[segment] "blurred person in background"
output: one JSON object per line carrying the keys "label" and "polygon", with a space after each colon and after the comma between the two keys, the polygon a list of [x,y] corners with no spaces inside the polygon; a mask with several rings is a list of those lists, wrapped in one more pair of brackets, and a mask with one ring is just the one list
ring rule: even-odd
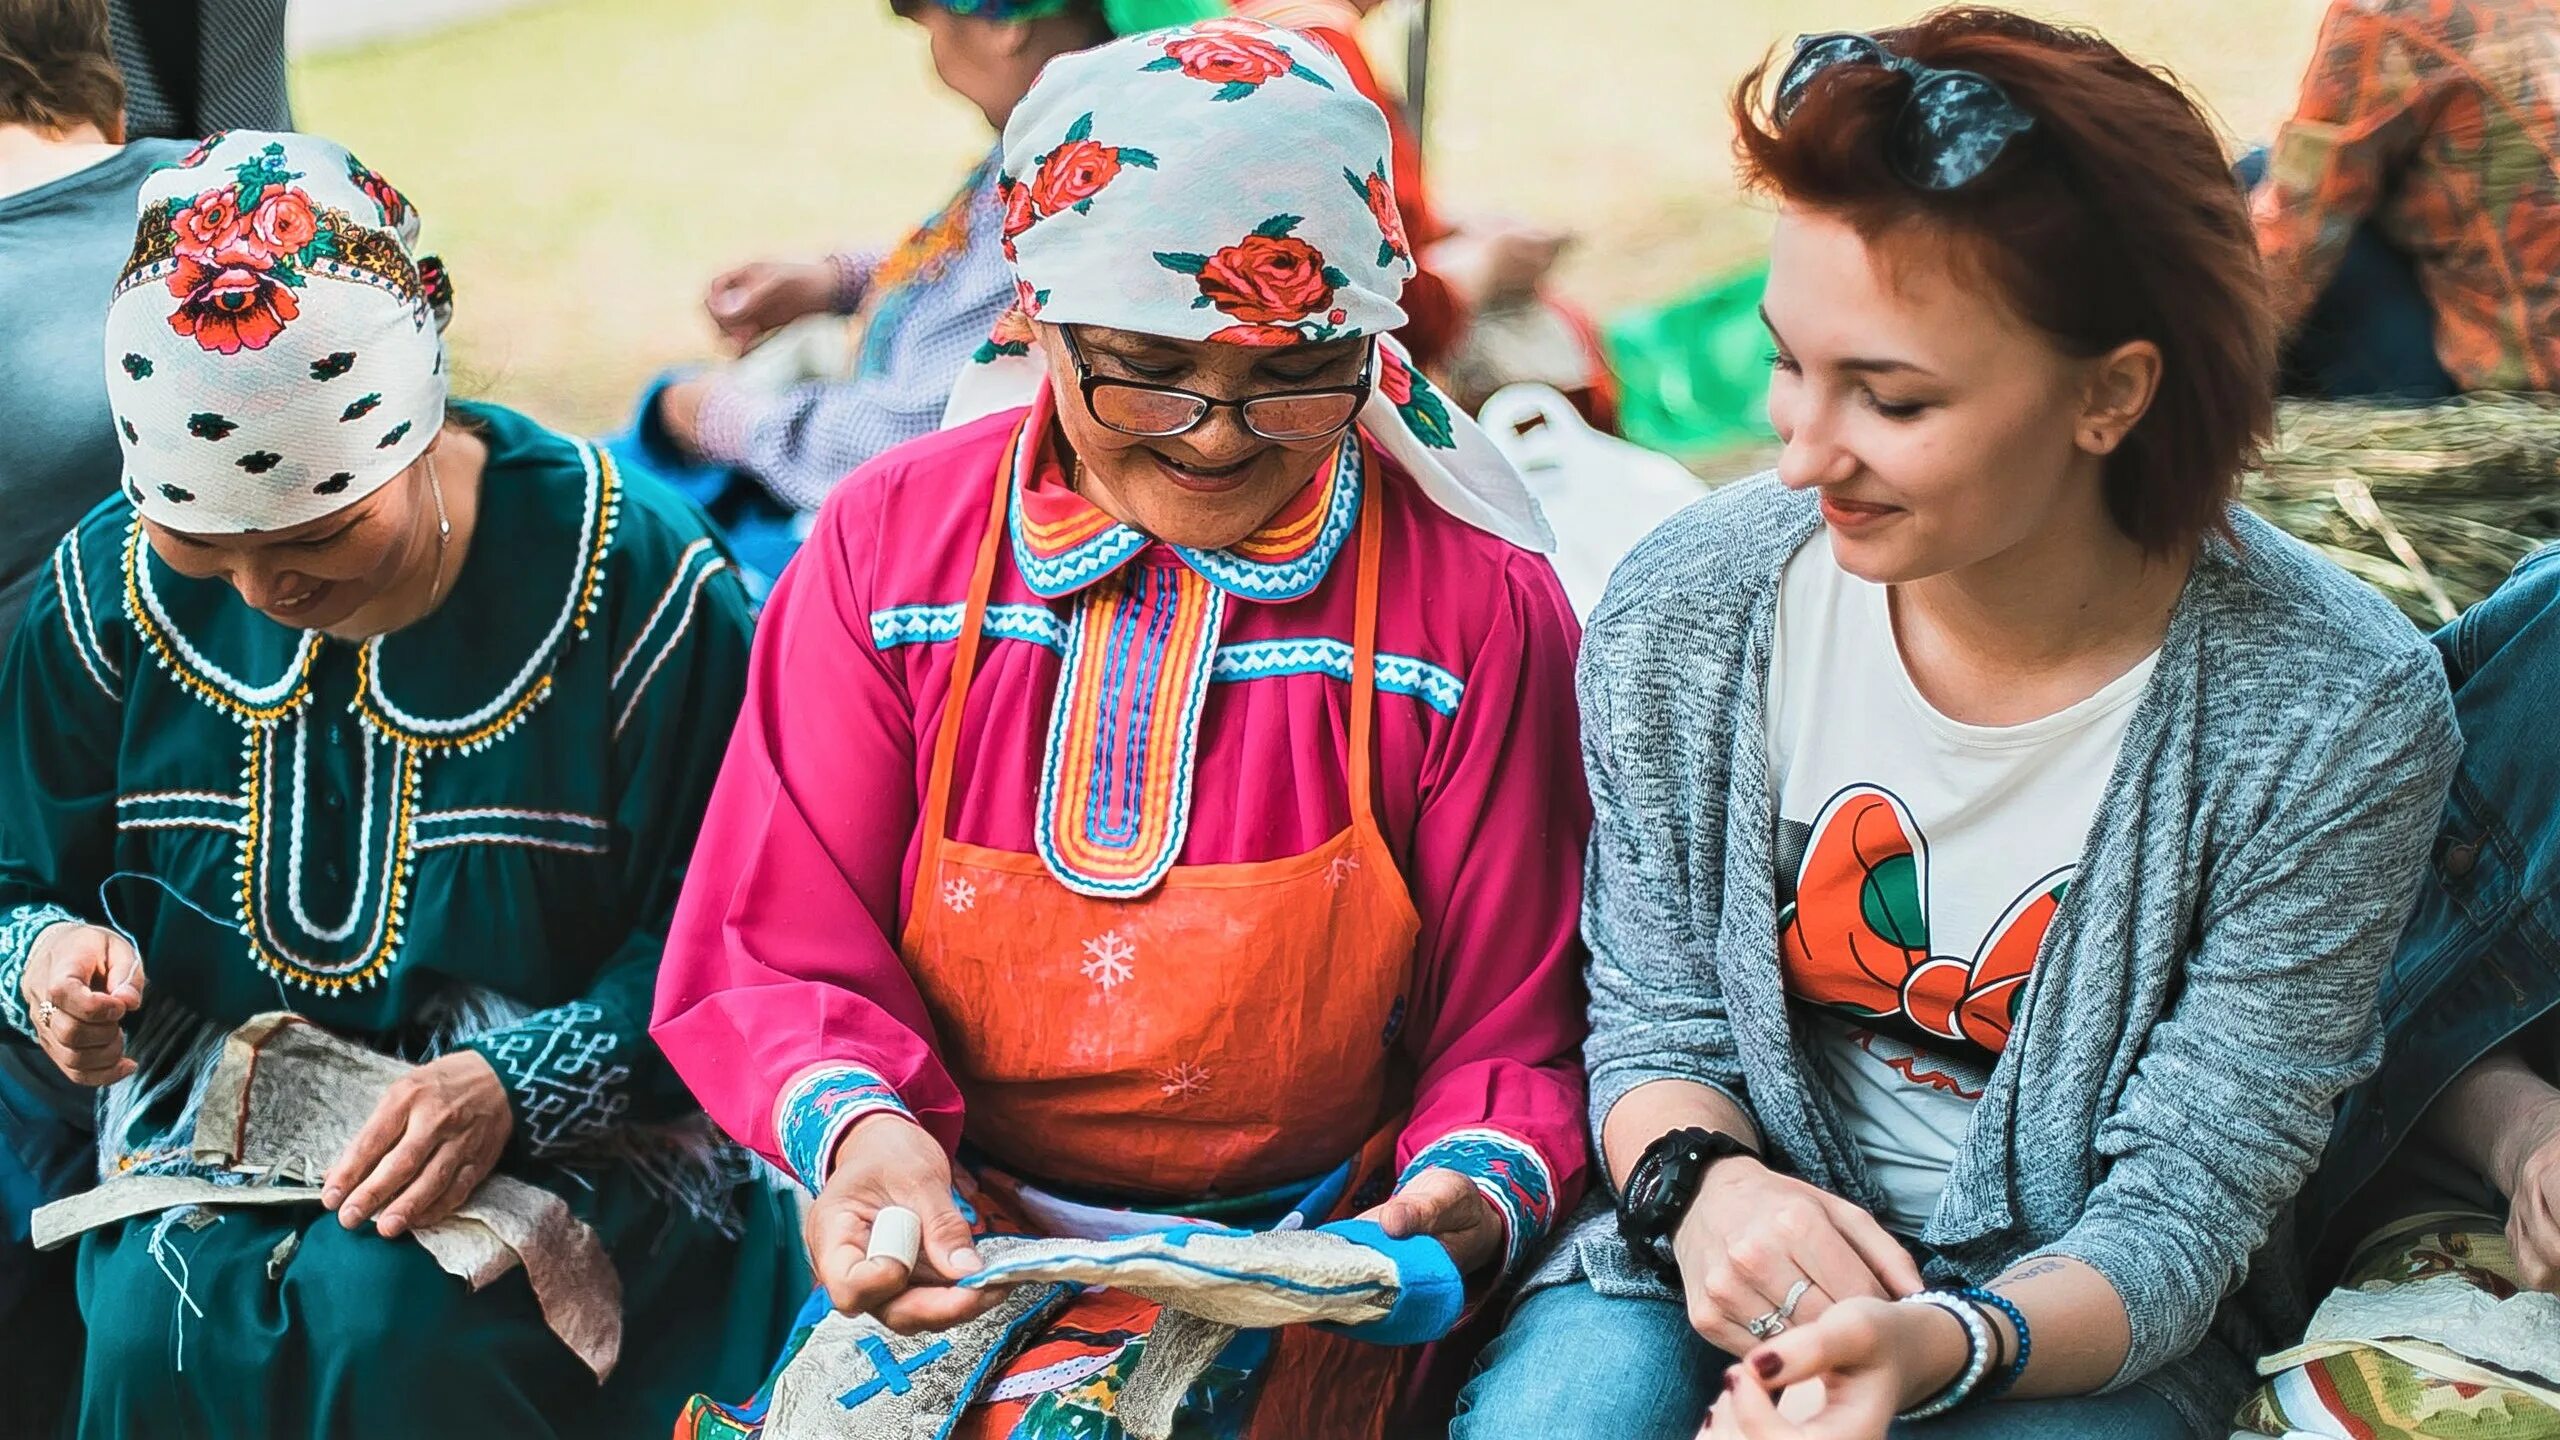
{"label": "blurred person in background", "polygon": [[2279,130],[2271,153],[2244,161],[2242,175],[2254,183],[2253,216],[2286,343],[2286,388],[2309,395],[2424,400],[2470,391],[2560,390],[2560,0],[2332,0],[2293,116]]}
{"label": "blurred person in background", "polygon": [[[59,538],[90,508],[116,491],[122,458],[99,359],[109,293],[131,245],[135,195],[145,174],[185,152],[173,141],[125,142],[125,94],[111,46],[106,0],[0,0],[0,644],[10,635]],[[70,1387],[43,1379],[77,1345],[68,1256],[38,1257],[27,1246],[31,1210],[86,1183],[90,1171],[91,1095],[63,1079],[23,1037],[0,1034],[0,1293],[0,1352],[25,1359],[25,1399],[41,1414]]]}
{"label": "blurred person in background", "polygon": [[285,47],[286,0],[108,0],[115,51],[126,81],[125,119],[128,136],[195,140],[222,130],[240,128],[279,131],[292,129]]}
{"label": "blurred person in background", "polygon": [[[871,457],[938,428],[956,376],[1014,297],[996,185],[999,157],[992,152],[971,171],[945,205],[894,249],[884,253],[840,253],[815,261],[754,261],[716,277],[704,302],[712,321],[744,361],[660,380],[643,398],[634,427],[612,445],[628,463],[661,473],[706,506],[758,580],[768,584],[797,548],[815,511],[838,482]],[[1218,0],[889,0],[894,13],[925,28],[937,79],[975,106],[998,133],[1049,60],[1128,32],[1173,24],[1215,11]],[[860,341],[848,351],[847,319],[860,320]]]}
{"label": "blurred person in background", "polygon": [[1398,335],[1422,370],[1449,385],[1460,404],[1472,412],[1497,388],[1516,381],[1537,381],[1558,388],[1595,426],[1615,428],[1615,390],[1594,323],[1544,284],[1573,237],[1562,231],[1492,215],[1471,214],[1452,220],[1434,204],[1426,184],[1424,140],[1410,112],[1380,79],[1361,42],[1360,26],[1388,0],[1233,0],[1236,15],[1308,34],[1340,59],[1357,87],[1384,111],[1394,132],[1395,156],[1387,176],[1376,177],[1378,202],[1398,205],[1417,269],[1403,301],[1409,319]]}

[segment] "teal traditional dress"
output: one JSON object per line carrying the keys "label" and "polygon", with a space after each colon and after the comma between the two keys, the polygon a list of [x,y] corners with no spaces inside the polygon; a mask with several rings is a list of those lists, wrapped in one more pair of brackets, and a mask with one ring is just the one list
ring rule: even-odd
{"label": "teal traditional dress", "polygon": [[157,560],[122,500],[97,509],[60,545],[0,682],[0,1021],[27,1031],[19,982],[35,934],[60,919],[117,924],[137,938],[149,985],[130,1043],[144,1070],[101,1105],[101,1173],[189,1173],[187,1102],[210,1046],[249,1016],[281,1008],[408,1059],[467,1043],[508,1084],[515,1123],[503,1170],[554,1192],[598,1232],[624,1287],[621,1359],[603,1386],[545,1325],[521,1268],[475,1294],[419,1248],[307,1208],[209,1208],[125,1221],[82,1237],[78,1294],[90,1334],[77,1424],[81,1436],[663,1435],[689,1393],[753,1387],[807,1285],[788,1202],[714,1134],[645,1032],[665,926],[745,681],[751,615],[737,579],[691,507],[655,485],[626,485],[595,451],[501,408],[456,406],[490,448],[475,539],[441,608],[408,630],[358,645],[288,629],[256,613],[224,583],[184,579]]}

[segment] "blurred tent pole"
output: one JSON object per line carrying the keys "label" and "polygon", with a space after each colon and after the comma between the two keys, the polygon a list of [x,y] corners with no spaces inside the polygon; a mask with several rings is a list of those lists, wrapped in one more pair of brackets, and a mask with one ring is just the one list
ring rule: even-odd
{"label": "blurred tent pole", "polygon": [[1433,0],[1408,0],[1405,101],[1408,122],[1416,137],[1426,136],[1426,102],[1430,62],[1430,47]]}

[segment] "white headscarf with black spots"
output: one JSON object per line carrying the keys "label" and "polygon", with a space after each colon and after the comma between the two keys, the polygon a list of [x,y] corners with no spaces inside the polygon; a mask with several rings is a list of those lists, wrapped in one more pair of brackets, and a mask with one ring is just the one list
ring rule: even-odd
{"label": "white headscarf with black spots", "polygon": [[450,304],[440,265],[414,254],[419,218],[401,194],[336,143],[302,134],[241,131],[215,135],[174,165],[155,170],[140,186],[137,245],[116,285],[105,328],[105,373],[125,457],[125,492],[144,516],[184,533],[226,534],[277,531],[317,520],[368,496],[416,461],[443,425],[448,385],[441,329]]}
{"label": "white headscarf with black spots", "polygon": [[1385,118],[1323,46],[1301,35],[1250,21],[1222,18],[1123,39],[1052,61],[1005,126],[1002,177],[1005,247],[1016,268],[1018,301],[961,375],[944,423],[958,424],[1029,402],[1046,375],[1029,321],[1099,326],[1185,340],[1275,346],[1374,335],[1381,345],[1376,389],[1360,423],[1446,511],[1532,551],[1552,551],[1555,540],[1530,490],[1474,422],[1430,385],[1388,333],[1407,319],[1397,300],[1416,267],[1390,186],[1392,138]]}

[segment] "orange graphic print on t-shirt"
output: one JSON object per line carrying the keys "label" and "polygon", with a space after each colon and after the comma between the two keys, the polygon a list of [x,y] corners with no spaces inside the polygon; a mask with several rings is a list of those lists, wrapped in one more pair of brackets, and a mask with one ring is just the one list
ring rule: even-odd
{"label": "orange graphic print on t-shirt", "polygon": [[1933,946],[1929,917],[1929,855],[1926,837],[1898,797],[1879,787],[1857,784],[1831,798],[1811,826],[1792,894],[1779,913],[1781,966],[1788,993],[1930,1044],[1973,1048],[1991,1057],[2005,1049],[2014,1028],[2016,1003],[2075,868],[2065,865],[2028,886],[1966,956],[1941,953]]}

